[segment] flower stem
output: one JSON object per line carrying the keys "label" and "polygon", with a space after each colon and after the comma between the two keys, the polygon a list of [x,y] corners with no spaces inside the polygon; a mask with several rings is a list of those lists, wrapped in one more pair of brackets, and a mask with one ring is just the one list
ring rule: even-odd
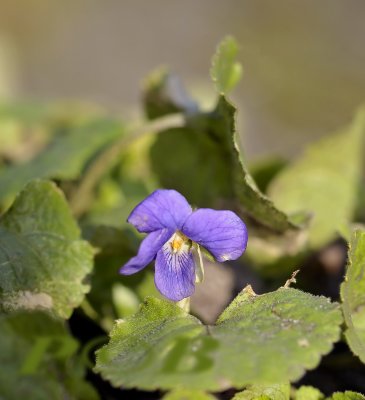
{"label": "flower stem", "polygon": [[86,172],[80,184],[70,196],[70,206],[73,214],[77,217],[83,214],[88,208],[92,200],[93,191],[100,180],[108,171],[114,167],[121,153],[127,149],[132,144],[139,139],[150,134],[154,134],[167,129],[185,126],[185,120],[183,114],[172,114],[155,120],[136,128],[129,128],[129,132],[113,143],[98,155]]}

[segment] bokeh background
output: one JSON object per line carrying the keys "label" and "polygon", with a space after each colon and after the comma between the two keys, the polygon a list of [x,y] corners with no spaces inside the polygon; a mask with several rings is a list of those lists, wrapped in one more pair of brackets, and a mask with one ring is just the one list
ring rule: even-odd
{"label": "bokeh background", "polygon": [[224,1],[212,0],[103,0],[0,0],[0,98],[5,99],[35,99],[43,101],[80,100],[97,103],[126,114],[138,113],[141,81],[153,69],[161,64],[170,66],[197,96],[208,102],[213,89],[208,76],[211,56],[219,40],[227,34],[233,34],[241,45],[240,59],[244,66],[244,79],[234,93],[234,98],[240,106],[240,128],[248,157],[253,158],[273,153],[290,156],[299,153],[303,144],[335,130],[347,122],[365,97],[365,53],[364,49],[365,29],[365,2],[361,0],[228,0]]}

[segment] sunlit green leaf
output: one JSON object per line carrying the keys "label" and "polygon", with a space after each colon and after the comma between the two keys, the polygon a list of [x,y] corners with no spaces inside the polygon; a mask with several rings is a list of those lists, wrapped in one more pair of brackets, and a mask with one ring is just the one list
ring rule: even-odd
{"label": "sunlit green leaf", "polygon": [[365,398],[362,394],[350,391],[347,391],[343,393],[338,392],[334,393],[332,397],[327,400],[364,400]]}
{"label": "sunlit green leaf", "polygon": [[126,320],[118,321],[111,332],[109,344],[97,352],[96,371],[115,386],[136,387],[149,390],[158,388],[171,389],[177,386],[203,390],[220,390],[232,387],[241,387],[248,384],[267,382],[280,382],[298,379],[308,369],[314,368],[318,363],[322,355],[330,351],[332,344],[339,336],[339,329],[342,319],[338,306],[329,302],[326,298],[313,296],[294,289],[282,288],[275,292],[259,296],[253,294],[252,290],[245,289],[223,313],[213,327],[204,326],[198,319],[186,313],[172,302],[150,298],[141,307],[139,312]]}
{"label": "sunlit green leaf", "polygon": [[359,230],[354,232],[350,245],[348,257],[348,265],[345,280],[341,286],[341,295],[343,303],[343,308],[347,330],[345,336],[352,351],[365,363],[365,274],[365,231]]}
{"label": "sunlit green leaf", "polygon": [[313,387],[309,386],[301,386],[297,391],[296,389],[294,396],[294,400],[320,400],[324,399],[324,395],[317,389]]}
{"label": "sunlit green leaf", "polygon": [[243,391],[238,393],[234,396],[232,400],[289,400],[290,392],[290,384],[274,384],[272,385],[256,385],[250,386]]}
{"label": "sunlit green leaf", "polygon": [[170,392],[164,396],[162,400],[216,400],[216,397],[212,395],[199,391],[184,389],[177,389]]}
{"label": "sunlit green leaf", "polygon": [[77,342],[67,334],[66,330],[61,322],[39,312],[14,314],[8,316],[0,315],[0,398],[6,400],[17,400],[24,398],[31,400],[62,400],[66,398],[70,400],[97,400],[98,396],[93,388],[83,380],[84,367],[76,361],[74,356],[78,346]]}
{"label": "sunlit green leaf", "polygon": [[310,226],[309,239],[311,246],[319,247],[335,237],[336,232],[342,226],[350,223],[355,211],[362,167],[363,146],[365,133],[365,110],[360,110],[356,117],[351,125],[338,134],[330,136],[310,146],[303,155],[280,173],[274,179],[269,188],[269,194],[278,206],[288,213],[293,213],[299,210],[305,210],[313,213],[313,219]]}
{"label": "sunlit green leaf", "polygon": [[5,313],[23,309],[47,309],[64,318],[70,317],[73,309],[80,304],[85,294],[89,290],[89,286],[84,280],[92,269],[93,250],[88,243],[80,239],[79,229],[71,214],[63,195],[54,184],[46,181],[33,181],[26,186],[16,199],[13,205],[0,221],[0,310]]}
{"label": "sunlit green leaf", "polygon": [[229,36],[224,39],[221,42],[218,46],[212,61],[211,74],[212,79],[216,86],[217,91],[222,94],[226,94],[236,86],[242,75],[242,65],[236,61],[238,50],[238,45],[236,41],[233,37]]}

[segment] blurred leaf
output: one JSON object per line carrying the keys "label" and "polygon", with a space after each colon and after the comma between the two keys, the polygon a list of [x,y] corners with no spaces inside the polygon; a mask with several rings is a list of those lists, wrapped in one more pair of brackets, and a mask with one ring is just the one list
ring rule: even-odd
{"label": "blurred leaf", "polygon": [[184,87],[177,76],[172,74],[165,68],[159,68],[148,76],[145,82],[144,89],[144,99],[145,111],[148,119],[153,119],[177,112],[183,112],[188,114],[198,112],[198,106],[196,102],[190,98]]}
{"label": "blurred leaf", "polygon": [[232,400],[289,400],[290,392],[290,384],[277,384],[269,386],[265,385],[256,385],[250,386],[243,391],[238,393],[234,396]]}
{"label": "blurred leaf", "polygon": [[216,325],[212,327],[205,326],[196,318],[186,313],[172,302],[149,297],[135,315],[123,321],[117,322],[110,334],[110,343],[97,351],[96,371],[115,386],[134,387],[150,390],[158,388],[172,389],[177,386],[191,389],[215,391],[255,383],[297,380],[305,371],[318,365],[321,355],[328,353],[339,336],[339,326],[343,321],[337,304],[331,304],[326,298],[314,296],[294,289],[282,288],[274,292],[258,296],[248,289],[243,290],[219,318]]}
{"label": "blurred leaf", "polygon": [[294,397],[294,400],[320,400],[324,399],[324,395],[317,389],[313,387],[309,386],[301,386],[300,388],[296,390]]}
{"label": "blurred leaf", "polygon": [[7,160],[7,162],[17,162],[26,161],[30,159],[44,147],[49,139],[49,133],[45,126],[45,122],[49,111],[47,107],[36,104],[14,104],[0,103],[0,156]]}
{"label": "blurred leaf", "polygon": [[338,392],[334,393],[332,397],[327,400],[365,400],[365,398],[362,394],[353,392],[351,391],[347,391],[343,393]]}
{"label": "blurred leaf", "polygon": [[138,297],[133,290],[119,283],[117,283],[112,286],[112,296],[113,302],[116,312],[118,318],[123,318],[127,316],[133,315],[138,310],[140,302]]}
{"label": "blurred leaf", "polygon": [[184,389],[177,389],[170,392],[164,396],[162,400],[216,400],[216,397],[212,395],[199,391],[190,390]]}
{"label": "blurred leaf", "polygon": [[16,103],[0,102],[0,120],[9,120],[18,121],[24,124],[38,124],[43,122],[48,116],[50,111],[50,107],[44,104],[36,103]]}
{"label": "blurred leaf", "polygon": [[288,213],[292,213],[299,210],[306,210],[313,213],[313,219],[309,232],[309,242],[312,247],[320,247],[334,238],[337,230],[343,225],[351,222],[356,207],[362,163],[365,123],[365,108],[358,113],[351,126],[339,134],[330,136],[309,147],[303,155],[280,173],[272,182],[269,189],[269,194],[278,206]]}
{"label": "blurred leaf", "polygon": [[97,187],[93,200],[94,200],[83,220],[90,224],[97,225],[106,225],[121,228],[128,226],[126,222],[128,216],[135,206],[144,199],[154,190],[158,188],[151,171],[149,160],[149,152],[151,144],[151,137],[144,137],[131,145],[121,155],[116,166],[102,179]]}
{"label": "blurred leaf", "polygon": [[150,295],[159,296],[154,284],[152,271],[148,268],[135,275],[129,276],[124,276],[119,274],[120,268],[126,261],[137,253],[138,247],[138,241],[134,234],[130,231],[108,226],[103,226],[85,225],[83,229],[83,235],[97,250],[94,269],[91,279],[91,290],[87,297],[91,305],[98,314],[100,318],[107,318],[112,321],[117,318],[124,318],[138,310],[140,301],[146,296]]}
{"label": "blurred leaf", "polygon": [[287,165],[287,161],[281,158],[277,157],[268,157],[257,161],[250,166],[251,174],[255,182],[259,188],[265,194],[270,183],[277,174]]}
{"label": "blurred leaf", "polygon": [[87,242],[80,240],[80,233],[78,227],[71,214],[63,195],[54,184],[46,181],[33,181],[26,186],[16,199],[13,205],[0,221],[0,310],[5,313],[23,309],[48,309],[63,318],[68,318],[75,307],[79,305],[90,286],[84,282],[85,277],[92,271],[93,250]]}
{"label": "blurred leaf", "polygon": [[212,207],[222,198],[233,198],[233,192],[230,180],[231,171],[229,163],[224,160],[220,143],[211,139],[204,131],[198,134],[195,130],[188,128],[174,129],[160,133],[155,144],[151,147],[151,162],[153,170],[157,174],[162,185],[167,188],[173,188],[184,194],[192,204],[199,206]]}
{"label": "blurred leaf", "polygon": [[[58,320],[53,319],[49,315],[38,312],[28,313],[13,314],[9,316],[0,315],[0,398],[5,400],[17,400],[23,398],[30,400],[62,400],[66,398],[70,400],[97,400],[98,396],[93,387],[83,380],[84,368],[73,355],[77,349],[77,342],[67,334],[63,324]],[[43,347],[44,352],[40,351]]]}
{"label": "blurred leaf", "polygon": [[343,308],[347,330],[345,334],[348,343],[352,351],[365,363],[365,274],[365,231],[358,230],[353,234],[349,249],[347,270],[345,280],[341,286],[341,296],[343,303]]}
{"label": "blurred leaf", "polygon": [[211,74],[212,79],[215,84],[218,93],[225,94],[233,89],[237,84],[241,78],[242,74],[242,65],[238,62],[236,62],[236,58],[238,51],[238,45],[236,41],[233,37],[228,36],[224,39],[221,42],[218,46],[212,61]]}
{"label": "blurred leaf", "polygon": [[215,134],[216,140],[218,139],[222,147],[224,147],[226,152],[225,162],[229,162],[232,172],[231,183],[234,188],[237,199],[244,212],[249,214],[255,221],[277,232],[282,233],[290,229],[294,230],[299,227],[291,221],[286,214],[276,208],[272,201],[259,190],[251,175],[249,173],[242,152],[239,148],[237,141],[237,134],[235,126],[235,118],[236,110],[233,105],[229,103],[225,97],[221,96],[210,123],[210,128]]}
{"label": "blurred leaf", "polygon": [[13,195],[25,185],[29,181],[36,178],[75,179],[79,176],[87,161],[101,148],[123,133],[123,127],[115,121],[98,119],[76,128],[67,134],[56,136],[50,144],[34,159],[24,164],[16,165],[0,171],[0,186],[1,188],[0,199],[5,199]]}

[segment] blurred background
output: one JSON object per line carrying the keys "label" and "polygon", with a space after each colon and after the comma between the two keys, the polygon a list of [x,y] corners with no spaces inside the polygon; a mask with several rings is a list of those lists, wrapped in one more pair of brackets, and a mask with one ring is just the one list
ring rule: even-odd
{"label": "blurred background", "polygon": [[299,153],[303,144],[332,131],[346,123],[365,96],[365,54],[364,50],[365,28],[365,2],[361,0],[281,0],[277,1],[263,0],[198,0],[157,0],[153,1],[139,0],[26,0],[0,0],[0,98],[5,99],[35,99],[43,101],[84,100],[97,103],[126,114],[138,112],[141,81],[155,66],[167,65],[179,75],[196,96],[208,102],[213,89],[209,77],[210,60],[216,45],[226,34],[233,34],[241,45],[240,59],[244,66],[244,79],[234,93],[235,101],[241,106],[240,126],[247,156],[251,158],[268,154],[291,155]]}

